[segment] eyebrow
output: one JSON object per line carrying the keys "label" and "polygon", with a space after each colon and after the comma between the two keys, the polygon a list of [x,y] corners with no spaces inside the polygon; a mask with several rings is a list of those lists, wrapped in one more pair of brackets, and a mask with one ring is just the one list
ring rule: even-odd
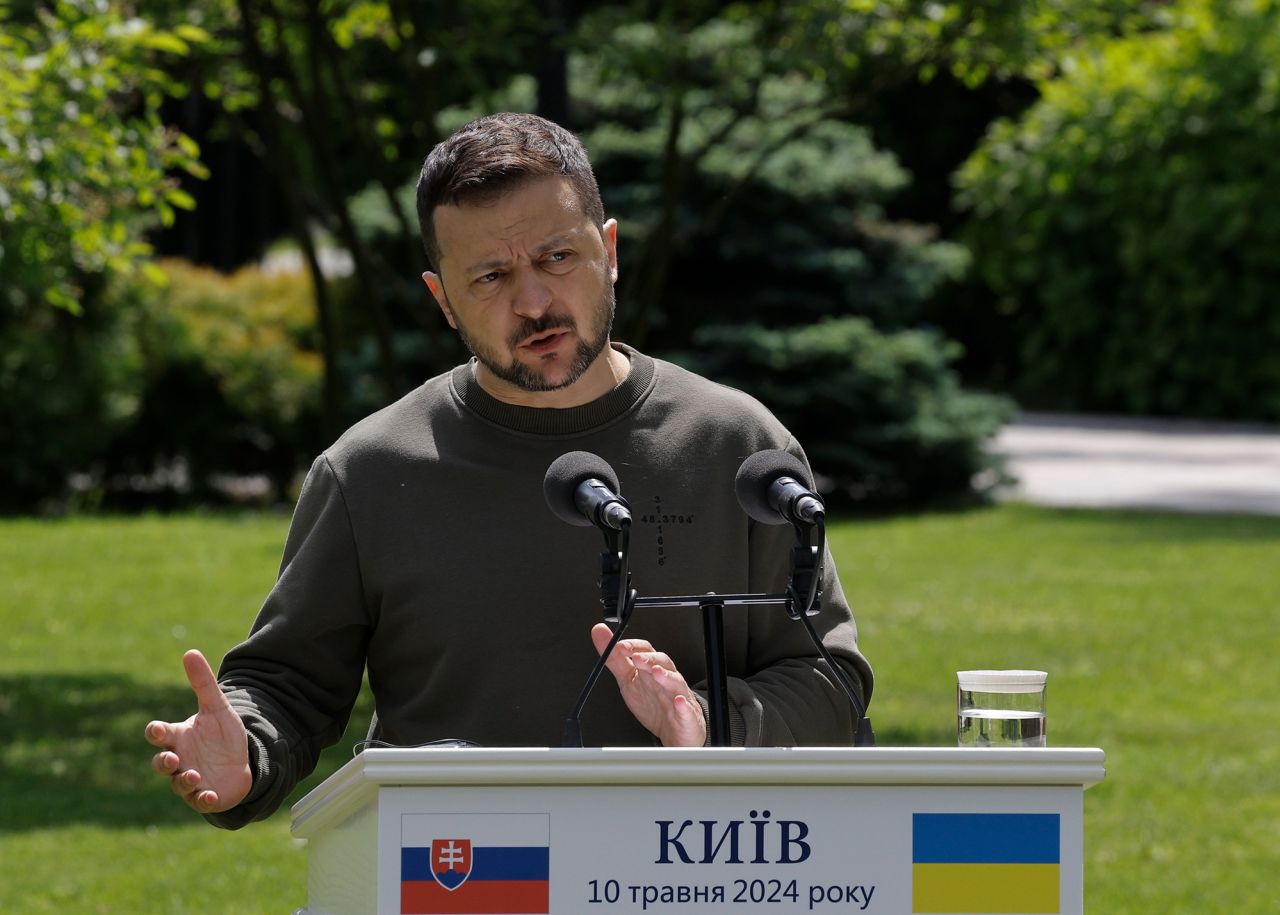
{"label": "eyebrow", "polygon": [[[544,240],[532,249],[533,255],[538,256],[561,247],[571,244],[578,233],[574,229],[566,232],[558,233]],[[498,258],[478,262],[470,266],[465,270],[465,274],[469,276],[482,275],[496,269],[508,266],[510,262],[510,258]]]}

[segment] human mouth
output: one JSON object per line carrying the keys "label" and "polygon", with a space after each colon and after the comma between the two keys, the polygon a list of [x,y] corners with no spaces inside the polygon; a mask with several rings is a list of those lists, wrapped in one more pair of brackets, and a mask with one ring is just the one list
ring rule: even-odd
{"label": "human mouth", "polygon": [[521,343],[521,348],[528,350],[536,354],[544,354],[556,349],[563,338],[567,336],[568,330],[554,330],[530,337]]}

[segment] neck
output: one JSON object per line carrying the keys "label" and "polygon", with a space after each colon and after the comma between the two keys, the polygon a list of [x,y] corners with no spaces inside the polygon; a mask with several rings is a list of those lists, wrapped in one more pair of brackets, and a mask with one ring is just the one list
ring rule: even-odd
{"label": "neck", "polygon": [[528,391],[495,376],[481,363],[475,362],[474,376],[481,389],[494,398],[510,405],[538,408],[565,409],[581,406],[598,399],[616,388],[627,376],[630,370],[630,360],[610,344],[606,344],[600,354],[577,380],[566,387],[551,391]]}

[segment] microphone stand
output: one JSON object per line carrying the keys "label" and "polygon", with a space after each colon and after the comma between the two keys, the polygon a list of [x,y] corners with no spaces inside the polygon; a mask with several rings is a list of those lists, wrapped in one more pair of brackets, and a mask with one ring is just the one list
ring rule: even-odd
{"label": "microphone stand", "polygon": [[792,550],[790,578],[786,592],[775,594],[718,594],[642,597],[630,586],[629,557],[630,526],[624,525],[622,531],[605,530],[606,549],[601,553],[600,601],[605,610],[605,621],[618,623],[618,628],[595,664],[565,728],[562,747],[583,747],[579,719],[589,694],[604,669],[606,659],[619,641],[637,608],[700,609],[702,617],[707,680],[709,746],[729,746],[729,706],[725,660],[723,612],[725,608],[781,604],[792,619],[802,620],[814,645],[854,707],[861,732],[865,711],[851,683],[821,640],[809,619],[820,611],[822,564],[826,541],[824,520],[820,517],[815,525],[795,523],[796,543]]}
{"label": "microphone stand", "polygon": [[597,659],[570,715],[566,720],[561,747],[583,747],[580,717],[590,694],[605,667],[606,660],[622,637],[634,611],[637,592],[630,588],[629,555],[630,537],[630,523],[624,523],[621,530],[604,529],[606,548],[601,553],[601,576],[598,583],[601,591],[600,601],[604,609],[604,620],[618,625],[612,637]]}

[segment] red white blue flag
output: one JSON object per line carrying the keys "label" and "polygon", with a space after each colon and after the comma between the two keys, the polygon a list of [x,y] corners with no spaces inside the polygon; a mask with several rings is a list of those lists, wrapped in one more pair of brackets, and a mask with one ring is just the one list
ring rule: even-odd
{"label": "red white blue flag", "polygon": [[405,814],[401,821],[401,915],[546,915],[549,911],[549,814]]}

